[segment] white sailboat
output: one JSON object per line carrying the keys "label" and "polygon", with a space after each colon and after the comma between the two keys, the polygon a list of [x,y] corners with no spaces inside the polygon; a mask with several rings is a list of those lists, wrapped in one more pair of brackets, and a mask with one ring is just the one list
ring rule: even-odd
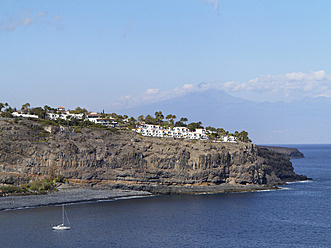
{"label": "white sailboat", "polygon": [[52,227],[53,230],[68,230],[72,227],[68,226],[66,226],[64,221],[64,217],[66,214],[66,219],[67,219],[69,226],[70,224],[70,223],[64,209],[64,205],[62,205],[62,224],[57,225]]}

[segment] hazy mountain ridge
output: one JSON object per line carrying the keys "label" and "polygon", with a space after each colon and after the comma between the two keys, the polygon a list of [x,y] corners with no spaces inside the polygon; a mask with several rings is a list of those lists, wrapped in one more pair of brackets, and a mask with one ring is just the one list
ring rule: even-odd
{"label": "hazy mountain ridge", "polygon": [[136,107],[122,111],[122,112],[136,117],[141,114],[145,115],[149,114],[153,115],[157,111],[161,110],[165,114],[174,113],[178,118],[182,117],[186,117],[191,121],[202,121],[204,126],[210,126],[221,127],[229,131],[242,130],[248,131],[253,142],[263,144],[284,144],[313,143],[319,142],[328,143],[331,139],[331,135],[326,131],[331,119],[331,99],[323,97],[313,98],[306,98],[287,103],[283,102],[277,102],[273,103],[267,102],[255,102],[232,96],[220,90],[211,89],[204,91],[191,93],[184,96]]}

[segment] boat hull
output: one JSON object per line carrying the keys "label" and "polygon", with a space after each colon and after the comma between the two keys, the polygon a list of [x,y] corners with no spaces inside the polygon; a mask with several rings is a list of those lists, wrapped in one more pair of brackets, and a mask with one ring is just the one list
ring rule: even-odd
{"label": "boat hull", "polygon": [[68,230],[71,228],[69,227],[61,225],[57,225],[59,226],[53,226],[52,229],[55,230]]}

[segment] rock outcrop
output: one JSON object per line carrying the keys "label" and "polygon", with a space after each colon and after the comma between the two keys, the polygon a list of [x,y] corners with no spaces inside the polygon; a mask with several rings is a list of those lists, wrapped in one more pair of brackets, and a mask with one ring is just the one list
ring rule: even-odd
{"label": "rock outcrop", "polygon": [[300,158],[304,158],[304,154],[300,152],[297,148],[282,147],[268,146],[264,146],[261,145],[257,146],[261,149],[263,149],[271,151],[278,153],[280,153],[290,158],[291,159]]}
{"label": "rock outcrop", "polygon": [[71,182],[101,185],[112,187],[138,187],[158,192],[155,188],[160,189],[159,192],[168,192],[167,187],[213,187],[219,185],[223,185],[229,188],[239,186],[243,188],[262,185],[267,186],[282,184],[286,181],[303,180],[307,177],[295,174],[292,164],[287,157],[269,150],[261,149],[254,144],[242,143],[235,144],[204,141],[197,141],[153,138],[143,137],[129,131],[123,131],[111,132],[107,130],[86,128],[72,130],[68,128],[53,126],[43,126],[36,121],[22,120],[0,120],[0,183],[22,183],[37,177],[48,176],[52,174],[61,174]]}

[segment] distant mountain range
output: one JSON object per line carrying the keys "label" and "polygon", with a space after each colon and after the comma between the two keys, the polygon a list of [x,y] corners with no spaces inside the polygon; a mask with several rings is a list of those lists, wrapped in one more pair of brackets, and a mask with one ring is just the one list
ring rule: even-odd
{"label": "distant mountain range", "polygon": [[162,101],[120,111],[121,113],[136,117],[141,114],[145,115],[149,114],[154,116],[155,111],[161,110],[165,116],[168,114],[175,114],[179,120],[180,117],[187,117],[190,122],[201,121],[204,126],[208,126],[221,127],[231,132],[245,130],[249,132],[249,136],[256,144],[292,144],[315,143],[331,143],[331,133],[328,131],[331,123],[331,99],[322,97],[318,98],[306,98],[288,103],[280,102],[273,103],[265,102],[264,103],[251,101],[236,97],[233,97],[221,90],[210,89],[205,91],[191,93],[184,96],[168,100]]}

